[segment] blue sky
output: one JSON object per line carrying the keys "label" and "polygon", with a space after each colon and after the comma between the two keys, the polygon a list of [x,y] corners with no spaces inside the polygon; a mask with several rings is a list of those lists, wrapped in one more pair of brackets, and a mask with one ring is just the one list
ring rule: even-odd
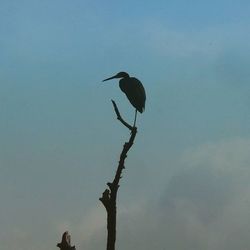
{"label": "blue sky", "polygon": [[134,111],[115,81],[103,84],[102,80],[120,71],[125,71],[143,81],[147,94],[146,110],[138,119],[138,136],[129,156],[119,192],[119,214],[117,243],[121,249],[203,249],[207,250],[228,249],[248,249],[250,245],[247,233],[250,229],[249,213],[250,195],[250,186],[248,182],[250,157],[249,114],[250,47],[249,16],[250,5],[248,1],[108,1],[37,1],[10,1],[0,0],[0,73],[1,77],[0,92],[0,167],[1,227],[0,232],[1,250],[28,249],[53,249],[64,230],[69,230],[78,249],[99,249],[105,247],[106,239],[105,211],[98,199],[105,188],[105,183],[113,178],[120,150],[129,133],[116,120],[110,100],[115,99],[124,117],[132,123]]}

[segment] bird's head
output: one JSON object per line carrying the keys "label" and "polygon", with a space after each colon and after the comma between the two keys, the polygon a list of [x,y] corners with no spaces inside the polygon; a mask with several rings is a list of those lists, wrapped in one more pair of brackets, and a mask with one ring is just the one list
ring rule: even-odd
{"label": "bird's head", "polygon": [[103,80],[103,82],[109,80],[117,78],[125,78],[129,77],[129,74],[125,72],[120,72],[115,75],[109,78]]}

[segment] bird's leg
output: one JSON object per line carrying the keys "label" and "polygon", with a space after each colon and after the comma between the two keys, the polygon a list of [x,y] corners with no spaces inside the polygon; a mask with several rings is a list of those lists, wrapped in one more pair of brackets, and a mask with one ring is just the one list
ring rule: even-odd
{"label": "bird's leg", "polygon": [[135,127],[136,123],[137,113],[137,109],[135,109],[135,114],[134,123],[133,127]]}

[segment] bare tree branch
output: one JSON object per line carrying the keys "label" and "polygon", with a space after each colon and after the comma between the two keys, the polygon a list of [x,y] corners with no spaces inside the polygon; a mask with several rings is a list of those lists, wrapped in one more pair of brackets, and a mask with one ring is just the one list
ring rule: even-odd
{"label": "bare tree branch", "polygon": [[119,182],[121,178],[122,170],[125,169],[124,163],[128,152],[132,146],[134,142],[135,137],[137,133],[137,128],[132,126],[125,121],[124,120],[121,116],[117,106],[115,102],[112,99],[112,101],[117,118],[121,123],[131,131],[130,137],[128,142],[125,142],[121,153],[120,156],[119,162],[114,179],[111,183],[109,182],[107,183],[108,189],[106,189],[103,193],[101,198],[99,199],[102,203],[106,209],[107,213],[107,229],[108,233],[107,240],[107,250],[115,250],[116,232],[116,203],[117,193],[119,186]]}
{"label": "bare tree branch", "polygon": [[125,126],[130,130],[132,131],[133,127],[125,121],[124,120],[121,116],[117,106],[114,100],[111,100],[114,107],[115,112],[117,116],[117,119]]}

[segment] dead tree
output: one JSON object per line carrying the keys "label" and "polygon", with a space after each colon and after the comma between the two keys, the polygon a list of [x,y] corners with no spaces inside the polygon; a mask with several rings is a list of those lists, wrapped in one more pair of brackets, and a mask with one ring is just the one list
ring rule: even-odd
{"label": "dead tree", "polygon": [[128,142],[125,142],[121,153],[120,156],[119,162],[114,179],[111,183],[109,182],[107,183],[108,189],[107,189],[103,192],[102,196],[99,200],[101,201],[105,208],[107,212],[107,234],[108,232],[107,239],[107,250],[115,250],[116,232],[116,217],[117,209],[116,204],[117,194],[119,186],[119,182],[122,177],[122,172],[125,167],[124,165],[127,154],[134,142],[136,134],[137,134],[137,128],[132,126],[125,121],[122,118],[115,102],[112,99],[113,106],[118,120],[127,128],[131,131],[130,137]]}
{"label": "dead tree", "polygon": [[75,246],[71,246],[71,237],[68,232],[69,231],[65,231],[62,236],[62,238],[61,242],[57,244],[57,247],[61,248],[59,249],[62,250],[76,250]]}

